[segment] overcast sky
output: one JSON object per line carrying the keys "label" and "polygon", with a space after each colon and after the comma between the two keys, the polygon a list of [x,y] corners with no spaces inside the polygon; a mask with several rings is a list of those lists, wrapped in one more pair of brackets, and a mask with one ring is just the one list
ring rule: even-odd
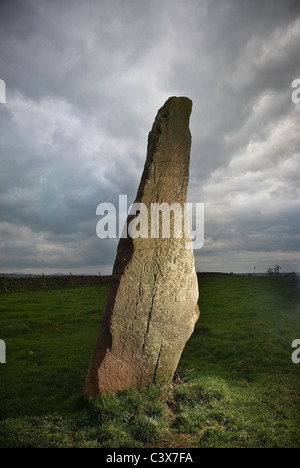
{"label": "overcast sky", "polygon": [[158,110],[170,96],[187,96],[194,102],[191,120],[192,144],[190,181],[188,202],[205,202],[205,245],[195,252],[197,270],[233,272],[264,271],[278,263],[286,271],[300,271],[300,142],[299,137],[300,105],[292,102],[292,82],[300,76],[300,0],[291,0],[0,0],[0,78],[6,82],[6,103],[0,105],[0,272],[37,272],[110,273],[116,254],[117,240],[100,240],[96,235],[96,207],[103,202],[117,203],[119,194],[127,194],[130,204],[135,197],[145,160],[148,133]]}

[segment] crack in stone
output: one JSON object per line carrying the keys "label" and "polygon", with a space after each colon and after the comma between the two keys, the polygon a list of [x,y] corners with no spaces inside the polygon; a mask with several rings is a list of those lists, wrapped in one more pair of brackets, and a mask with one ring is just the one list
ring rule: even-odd
{"label": "crack in stone", "polygon": [[160,359],[163,346],[162,342],[161,344],[157,360],[154,372],[153,378],[153,382],[155,385],[156,381],[156,374],[158,369],[159,361]]}
{"label": "crack in stone", "polygon": [[157,277],[156,273],[154,276],[153,291],[152,295],[150,311],[149,310],[148,318],[147,327],[142,348],[142,351],[144,351],[148,334],[149,334],[150,324],[152,316],[152,313],[154,305],[154,301],[156,294],[156,284],[155,286],[156,280],[156,275]]}

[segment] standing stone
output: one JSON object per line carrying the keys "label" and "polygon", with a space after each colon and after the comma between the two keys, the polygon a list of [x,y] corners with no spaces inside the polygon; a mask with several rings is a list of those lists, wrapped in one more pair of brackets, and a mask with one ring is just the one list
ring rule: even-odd
{"label": "standing stone", "polygon": [[[193,332],[199,313],[197,304],[198,296],[198,285],[195,270],[193,249],[187,248],[191,236],[178,238],[178,226],[175,222],[175,213],[184,209],[188,189],[191,136],[189,129],[189,120],[193,102],[186,97],[171,97],[159,111],[149,135],[147,157],[135,203],[142,203],[147,206],[149,215],[146,233],[140,224],[142,237],[133,238],[129,236],[120,239],[113,271],[112,281],[100,333],[96,343],[86,382],[85,397],[91,397],[104,392],[108,393],[118,391],[128,387],[140,387],[155,383],[171,382],[186,342]],[[151,230],[151,207],[152,203],[176,203],[170,231],[170,238],[162,238],[161,228],[157,238],[152,238],[157,229]],[[137,219],[135,215],[128,215],[126,230],[133,219]]]}

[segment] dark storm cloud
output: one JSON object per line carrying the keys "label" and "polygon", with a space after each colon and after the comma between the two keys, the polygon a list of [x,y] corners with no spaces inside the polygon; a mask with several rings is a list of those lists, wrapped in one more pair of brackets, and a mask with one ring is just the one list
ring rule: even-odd
{"label": "dark storm cloud", "polygon": [[193,136],[189,201],[206,202],[205,247],[196,253],[197,269],[223,269],[230,262],[229,269],[243,271],[256,255],[261,258],[261,269],[266,268],[273,259],[288,269],[299,263],[299,140],[298,135],[300,106],[291,103],[291,82],[300,75],[300,2],[291,0],[260,1],[216,0],[164,0],[55,1],[11,0],[0,3],[0,78],[6,80],[8,104],[0,105],[0,147],[1,167],[0,180],[1,210],[0,214],[1,256],[4,269],[49,268],[53,269],[82,268],[91,271],[114,262],[116,241],[100,241],[95,234],[97,205],[102,202],[118,203],[118,194],[127,194],[129,204],[133,201],[145,160],[147,136],[158,109],[170,95],[187,95],[194,101],[190,128]]}

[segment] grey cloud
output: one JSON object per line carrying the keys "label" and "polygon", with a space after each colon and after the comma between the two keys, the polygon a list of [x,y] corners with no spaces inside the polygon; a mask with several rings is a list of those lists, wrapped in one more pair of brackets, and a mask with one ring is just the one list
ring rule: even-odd
{"label": "grey cloud", "polygon": [[242,0],[193,0],[168,2],[136,0],[37,2],[33,0],[3,0],[0,5],[0,72],[7,85],[7,105],[0,105],[0,195],[1,259],[6,269],[47,268],[85,268],[92,271],[99,265],[112,266],[117,241],[100,241],[95,234],[97,205],[103,201],[117,203],[119,194],[128,194],[128,204],[134,200],[146,154],[147,135],[159,107],[170,95],[186,95],[193,99],[191,126],[193,140],[189,200],[206,203],[206,245],[196,255],[199,269],[225,268],[219,257],[232,262],[231,270],[246,268],[250,253],[260,252],[260,257],[269,262],[272,254],[292,267],[299,259],[298,217],[299,203],[298,176],[299,172],[298,109],[291,101],[291,82],[299,75],[300,3],[296,0]]}

